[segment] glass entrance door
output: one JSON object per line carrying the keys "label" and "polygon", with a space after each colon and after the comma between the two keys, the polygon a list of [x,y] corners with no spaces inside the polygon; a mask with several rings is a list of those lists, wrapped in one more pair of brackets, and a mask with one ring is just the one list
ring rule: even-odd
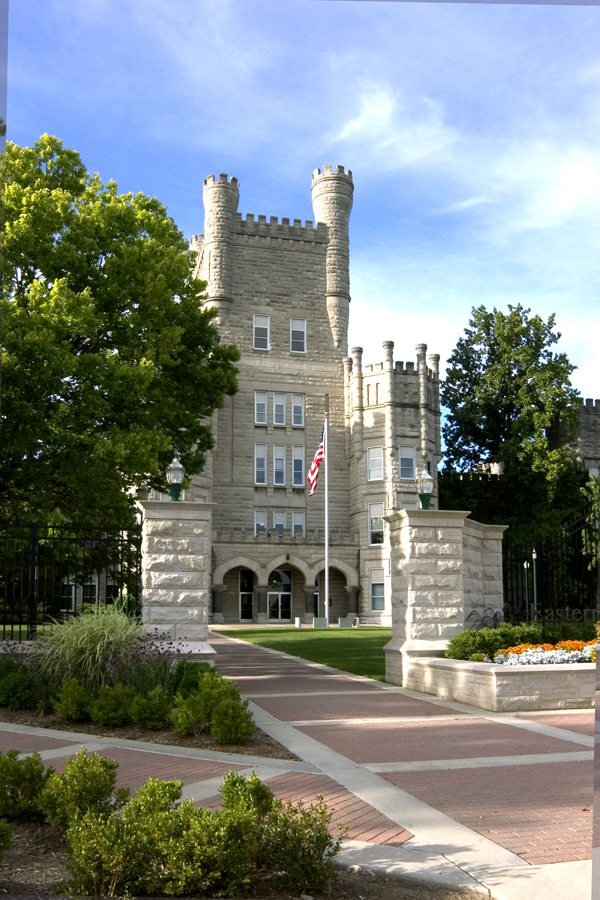
{"label": "glass entrance door", "polygon": [[269,621],[291,622],[291,592],[269,592],[268,595]]}

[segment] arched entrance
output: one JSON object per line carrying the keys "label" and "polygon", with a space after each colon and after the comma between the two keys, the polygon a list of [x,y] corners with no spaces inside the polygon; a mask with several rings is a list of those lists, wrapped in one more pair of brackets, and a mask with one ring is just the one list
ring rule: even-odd
{"label": "arched entrance", "polygon": [[290,623],[292,619],[292,597],[294,574],[292,568],[282,568],[275,569],[269,574],[267,597],[267,613],[269,622],[274,624],[281,623]]}

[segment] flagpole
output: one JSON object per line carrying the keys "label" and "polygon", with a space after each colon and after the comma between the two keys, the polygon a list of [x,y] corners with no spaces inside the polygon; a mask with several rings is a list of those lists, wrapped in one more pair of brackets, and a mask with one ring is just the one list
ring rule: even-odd
{"label": "flagpole", "polygon": [[325,486],[325,591],[324,610],[326,627],[329,627],[329,505],[328,456],[328,429],[329,407],[329,394],[325,394],[324,443]]}

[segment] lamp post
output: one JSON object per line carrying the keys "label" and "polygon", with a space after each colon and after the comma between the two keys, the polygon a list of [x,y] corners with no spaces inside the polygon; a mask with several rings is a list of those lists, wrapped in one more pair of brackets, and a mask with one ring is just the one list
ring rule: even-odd
{"label": "lamp post", "polygon": [[184,468],[175,456],[166,472],[167,481],[169,482],[169,488],[172,501],[179,501],[184,477]]}
{"label": "lamp post", "polygon": [[429,509],[429,505],[434,486],[434,481],[433,477],[425,467],[419,475],[417,481],[417,487],[422,509],[426,510]]}

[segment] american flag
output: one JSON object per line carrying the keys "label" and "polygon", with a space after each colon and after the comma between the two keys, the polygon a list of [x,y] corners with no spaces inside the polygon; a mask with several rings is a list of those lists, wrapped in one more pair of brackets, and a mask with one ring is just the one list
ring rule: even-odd
{"label": "american flag", "polygon": [[325,459],[324,446],[324,431],[322,433],[319,444],[307,476],[307,480],[310,486],[309,496],[313,495],[316,489],[320,464]]}

